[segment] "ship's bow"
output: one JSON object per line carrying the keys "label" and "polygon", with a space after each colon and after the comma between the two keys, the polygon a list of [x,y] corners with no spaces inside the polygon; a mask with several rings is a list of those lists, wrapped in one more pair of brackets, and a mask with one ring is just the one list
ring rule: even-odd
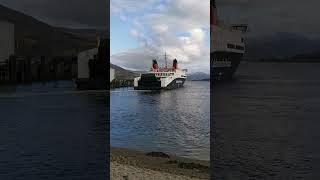
{"label": "ship's bow", "polygon": [[155,74],[151,74],[152,73],[148,74],[142,74],[139,79],[134,80],[136,81],[135,84],[134,89],[137,90],[160,90],[161,88],[161,81],[156,78]]}

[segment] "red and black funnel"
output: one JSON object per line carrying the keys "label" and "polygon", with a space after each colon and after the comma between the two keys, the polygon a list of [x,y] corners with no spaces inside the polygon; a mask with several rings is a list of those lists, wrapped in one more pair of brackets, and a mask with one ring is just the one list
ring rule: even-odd
{"label": "red and black funnel", "polygon": [[173,69],[177,69],[178,65],[177,60],[175,58],[173,61]]}
{"label": "red and black funnel", "polygon": [[153,69],[158,69],[158,64],[156,60],[154,58],[152,66]]}
{"label": "red and black funnel", "polygon": [[217,25],[217,13],[216,4],[215,0],[211,0],[210,5],[210,24],[213,25]]}

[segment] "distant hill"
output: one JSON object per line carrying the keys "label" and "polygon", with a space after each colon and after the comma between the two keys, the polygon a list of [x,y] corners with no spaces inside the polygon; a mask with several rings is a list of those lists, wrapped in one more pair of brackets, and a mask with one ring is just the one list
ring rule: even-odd
{"label": "distant hill", "polygon": [[8,21],[15,25],[16,55],[25,56],[38,56],[42,55],[47,56],[70,56],[77,55],[81,51],[88,49],[94,48],[97,44],[96,37],[91,34],[101,33],[100,31],[92,30],[88,34],[89,30],[78,30],[62,28],[53,27],[30,16],[16,11],[0,5],[0,20]]}
{"label": "distant hill", "polygon": [[200,72],[196,72],[196,73],[189,74],[187,77],[187,80],[194,81],[201,81],[210,80],[210,75],[205,73]]}
{"label": "distant hill", "polygon": [[302,54],[298,54],[298,55],[292,57],[292,59],[301,59],[312,60],[316,60],[320,62],[320,49],[317,51],[315,51],[311,53]]}
{"label": "distant hill", "polygon": [[112,64],[110,64],[110,67],[114,69],[115,69],[115,79],[119,79],[123,80],[134,79],[134,78],[139,76],[139,73],[136,73],[132,71],[128,70],[125,69],[119,66]]}
{"label": "distant hill", "polygon": [[286,58],[295,56],[299,54],[307,54],[312,53],[319,50],[320,44],[320,39],[310,39],[303,36],[291,33],[279,32],[272,36],[260,38],[248,38],[245,59],[250,60],[269,59]]}

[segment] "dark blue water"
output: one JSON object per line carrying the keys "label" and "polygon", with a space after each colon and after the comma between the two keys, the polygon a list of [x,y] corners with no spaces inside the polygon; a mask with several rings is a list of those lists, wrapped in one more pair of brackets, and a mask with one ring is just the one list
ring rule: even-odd
{"label": "dark blue water", "polygon": [[110,110],[111,116],[111,146],[130,148],[145,151],[160,151],[181,156],[197,159],[209,160],[210,150],[210,82],[189,82],[187,81],[184,88],[169,91],[151,92],[145,92],[135,91],[130,88],[118,89],[111,91],[111,106]]}
{"label": "dark blue water", "polygon": [[320,64],[309,63],[242,63],[237,73],[234,81],[222,84],[216,84],[213,90],[213,128],[212,135],[213,176],[217,179],[320,179],[320,145],[318,141],[320,137],[320,133],[319,129],[320,125]]}
{"label": "dark blue water", "polygon": [[32,180],[45,179],[106,179],[108,166],[107,159],[108,145],[107,112],[106,107],[107,103],[106,98],[106,92],[98,91],[86,91],[80,92],[75,89],[72,82],[60,82],[54,83],[0,87],[0,179],[28,179]]}

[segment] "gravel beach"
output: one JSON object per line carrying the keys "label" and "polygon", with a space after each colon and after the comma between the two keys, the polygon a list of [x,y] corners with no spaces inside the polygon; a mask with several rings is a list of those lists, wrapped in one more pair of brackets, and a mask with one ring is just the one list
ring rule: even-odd
{"label": "gravel beach", "polygon": [[122,164],[114,162],[111,162],[111,179],[114,180],[149,180],[153,179],[160,180],[201,180],[198,178],[192,178],[187,176],[177,175],[172,174],[159,171],[156,171],[144,168],[138,168],[133,166],[127,165]]}
{"label": "gravel beach", "polygon": [[187,180],[210,179],[210,162],[208,161],[196,160],[169,155],[161,152],[149,152],[149,153],[132,150],[125,149],[121,148],[111,148],[111,161],[110,174],[112,180],[140,180],[149,179],[166,180],[170,179],[174,180],[178,180],[182,179]]}

